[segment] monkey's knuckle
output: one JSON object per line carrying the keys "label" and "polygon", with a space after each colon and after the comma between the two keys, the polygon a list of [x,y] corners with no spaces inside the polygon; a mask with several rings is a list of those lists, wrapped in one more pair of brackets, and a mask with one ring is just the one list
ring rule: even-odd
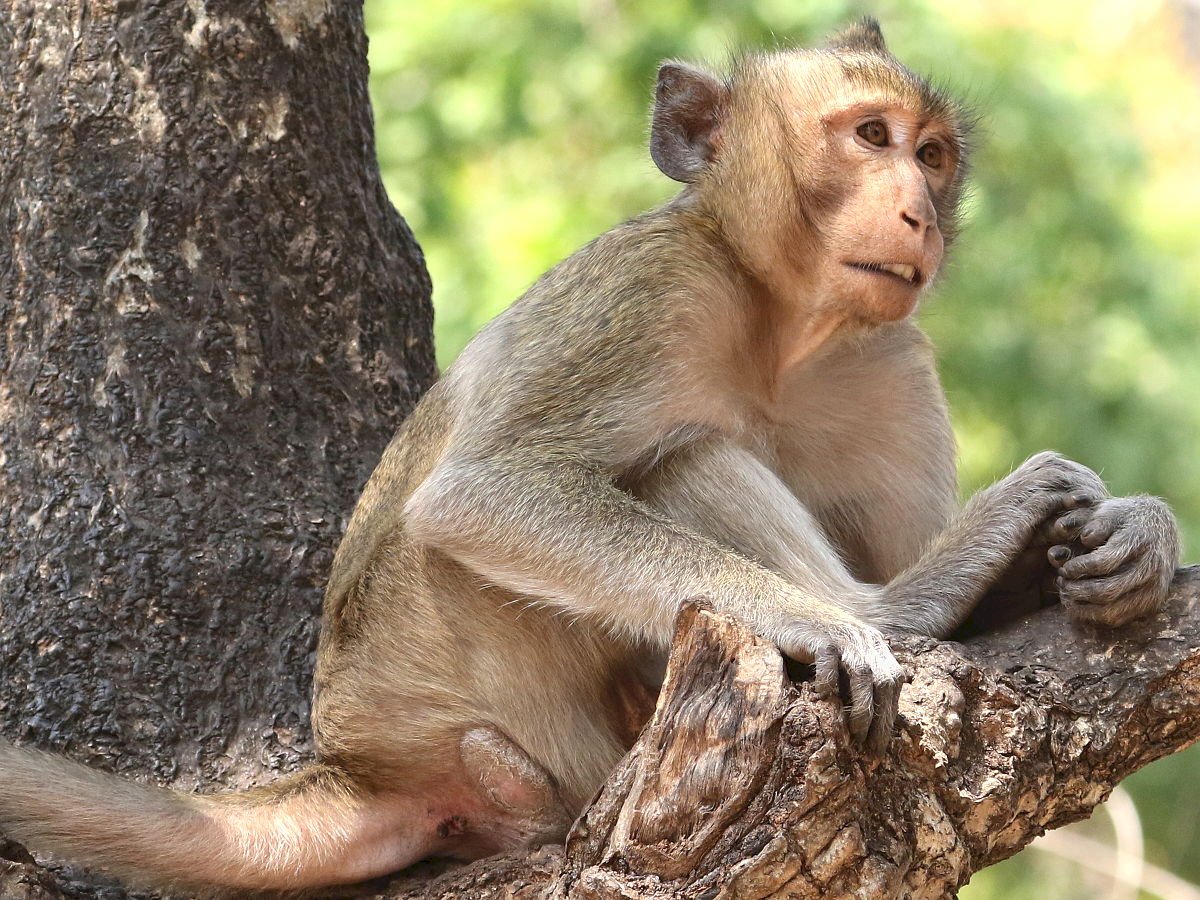
{"label": "monkey's knuckle", "polygon": [[873,677],[874,673],[871,664],[866,660],[860,658],[846,664],[847,672],[852,676],[860,679]]}
{"label": "monkey's knuckle", "polygon": [[1064,461],[1063,457],[1055,451],[1046,450],[1033,455],[1023,464],[1022,468],[1041,469],[1052,467]]}

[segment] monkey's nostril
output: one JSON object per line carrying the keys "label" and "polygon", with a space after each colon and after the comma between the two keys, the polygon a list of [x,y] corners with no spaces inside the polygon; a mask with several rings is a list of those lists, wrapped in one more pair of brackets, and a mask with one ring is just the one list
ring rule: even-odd
{"label": "monkey's nostril", "polygon": [[903,221],[915,230],[920,230],[921,224],[919,220],[911,216],[906,211],[901,211],[900,215]]}

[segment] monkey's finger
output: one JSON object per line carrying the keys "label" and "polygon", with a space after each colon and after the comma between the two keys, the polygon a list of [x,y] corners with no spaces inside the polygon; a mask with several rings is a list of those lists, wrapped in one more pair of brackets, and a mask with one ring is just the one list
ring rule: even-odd
{"label": "monkey's finger", "polygon": [[859,745],[866,744],[875,710],[874,697],[874,676],[868,667],[857,667],[850,672],[851,703],[848,715],[850,732],[853,740]]}
{"label": "monkey's finger", "polygon": [[1076,579],[1063,579],[1060,588],[1061,599],[1066,604],[1079,606],[1112,604],[1123,596],[1143,588],[1153,580],[1156,574],[1152,566],[1134,564],[1113,574],[1099,577]]}
{"label": "monkey's finger", "polygon": [[839,695],[840,664],[840,655],[835,647],[825,647],[817,652],[814,660],[815,668],[815,678],[813,688],[815,695],[823,700]]}
{"label": "monkey's finger", "polygon": [[1120,626],[1160,608],[1169,591],[1169,581],[1152,578],[1134,590],[1122,590],[1112,601],[1101,603],[1064,601],[1064,606],[1070,616],[1076,621],[1113,627]]}
{"label": "monkey's finger", "polygon": [[1092,519],[1093,512],[1089,509],[1074,509],[1060,516],[1048,525],[1044,531],[1044,538],[1052,543],[1068,543],[1076,539],[1081,531]]}
{"label": "monkey's finger", "polygon": [[881,755],[885,752],[893,734],[897,716],[900,691],[905,679],[891,681],[881,681],[876,683],[874,701],[875,713],[868,737],[868,747],[871,752]]}
{"label": "monkey's finger", "polygon": [[1048,559],[1053,567],[1060,568],[1072,558],[1072,551],[1070,547],[1065,545],[1054,545],[1047,552]]}
{"label": "monkey's finger", "polygon": [[1103,495],[1095,491],[1087,489],[1077,489],[1067,494],[1062,501],[1063,508],[1070,510],[1080,509],[1093,507],[1102,500]]}
{"label": "monkey's finger", "polygon": [[1063,564],[1060,569],[1060,574],[1066,579],[1071,580],[1091,578],[1113,574],[1145,553],[1146,549],[1142,542],[1119,535],[1099,548],[1074,557]]}
{"label": "monkey's finger", "polygon": [[1079,540],[1086,548],[1093,549],[1099,547],[1109,541],[1122,523],[1122,517],[1116,514],[1105,512],[1101,509],[1081,531],[1079,535]]}

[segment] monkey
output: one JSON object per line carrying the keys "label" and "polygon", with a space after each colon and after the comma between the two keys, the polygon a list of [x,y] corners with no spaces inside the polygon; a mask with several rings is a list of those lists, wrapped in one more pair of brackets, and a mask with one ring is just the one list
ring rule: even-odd
{"label": "monkey", "polygon": [[138,785],[32,750],[0,744],[0,830],[36,849],[101,866],[136,884],[230,893],[305,889],[385,875],[431,855],[466,859],[560,839],[650,716],[678,605],[697,598],[734,617],[812,670],[818,695],[842,697],[851,738],[875,753],[887,750],[905,677],[887,639],[954,634],[988,596],[1036,606],[1049,578],[1074,622],[1117,627],[1160,607],[1179,557],[1178,527],[1167,505],[1153,497],[1113,498],[1092,469],[1051,452],[1039,453],[957,510],[956,450],[931,346],[913,316],[955,238],[972,137],[970,114],[895,58],[875,21],[866,18],[819,47],[744,55],[726,77],[674,60],[657,70],[649,153],[660,171],[683,185],[674,199],[605,233],[549,271],[481,332],[403,422],[365,487],[335,556],[325,599],[311,710],[317,760],[303,771],[256,791],[202,797]]}

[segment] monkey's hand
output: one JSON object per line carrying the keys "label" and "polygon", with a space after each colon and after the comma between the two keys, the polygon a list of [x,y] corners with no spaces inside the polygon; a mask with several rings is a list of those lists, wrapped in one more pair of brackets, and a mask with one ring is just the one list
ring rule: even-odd
{"label": "monkey's hand", "polygon": [[814,688],[818,696],[828,698],[840,696],[843,683],[847,689],[847,719],[852,738],[876,753],[883,753],[891,737],[897,715],[900,690],[909,677],[895,658],[881,632],[870,625],[851,622],[837,624],[794,626],[786,631],[779,642],[781,650],[795,659],[813,662],[816,672]]}
{"label": "monkey's hand", "polygon": [[1177,524],[1169,507],[1157,498],[1146,496],[1106,499],[1090,510],[1077,510],[1075,514],[1088,520],[1078,528],[1078,537],[1071,545],[1059,544],[1050,548],[1049,557],[1059,574],[1057,585],[1063,605],[1075,621],[1119,626],[1158,610],[1166,596],[1180,556],[1180,542]]}
{"label": "monkey's hand", "polygon": [[1035,539],[1036,530],[1061,511],[1084,507],[1093,507],[1107,496],[1107,491],[1101,479],[1090,468],[1051,451],[1045,451],[1030,458],[996,487],[1013,498],[1011,502],[1024,514],[1024,525],[1029,531],[1027,541]]}
{"label": "monkey's hand", "polygon": [[1055,575],[1046,554],[1056,540],[1045,533],[1066,510],[1086,513],[1108,497],[1101,479],[1087,467],[1050,451],[1032,456],[1007,477],[972,497],[958,518],[932,543],[920,560],[886,586],[887,609],[916,610],[907,623],[902,620],[897,630],[965,639],[1040,608],[1053,585]]}
{"label": "monkey's hand", "polygon": [[[1109,496],[1102,480],[1089,468],[1051,451],[1034,455],[996,487],[1005,491],[1018,514],[1011,520],[1018,531],[1012,557],[990,590],[1012,595],[1031,594],[1036,595],[1052,587],[1056,570],[1047,562],[1048,551],[1059,545],[1077,540],[1082,529],[1090,520],[1094,509]],[[1050,554],[1050,563],[1054,563],[1061,552]]]}

